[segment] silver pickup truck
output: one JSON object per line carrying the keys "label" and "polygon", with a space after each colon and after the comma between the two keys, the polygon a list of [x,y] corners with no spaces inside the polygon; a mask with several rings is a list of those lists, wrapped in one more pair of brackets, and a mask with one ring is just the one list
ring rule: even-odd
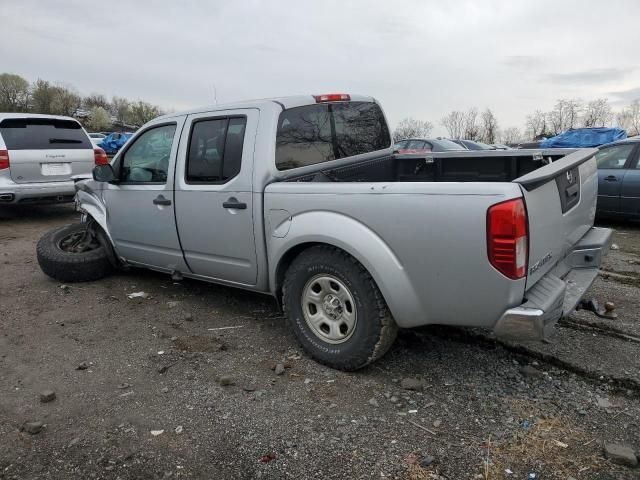
{"label": "silver pickup truck", "polygon": [[593,227],[597,190],[595,150],[451,152],[414,155],[394,155],[388,126],[379,104],[371,97],[339,94],[270,99],[215,106],[160,117],[142,127],[110,164],[95,167],[92,179],[77,181],[77,202],[83,221],[51,231],[41,239],[36,250],[41,268],[48,275],[64,282],[95,280],[122,266],[134,266],[270,294],[280,303],[298,340],[313,358],[332,367],[347,370],[360,368],[382,356],[392,344],[398,329],[430,324],[484,327],[499,335],[527,339],[544,339],[558,319],[570,313],[596,276],[598,267],[610,244],[611,230]]}

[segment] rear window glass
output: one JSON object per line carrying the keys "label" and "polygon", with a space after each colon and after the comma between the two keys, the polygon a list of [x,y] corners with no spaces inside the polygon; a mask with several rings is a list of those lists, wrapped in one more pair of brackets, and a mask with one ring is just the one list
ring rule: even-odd
{"label": "rear window glass", "polygon": [[284,111],[280,114],[276,140],[276,167],[280,170],[286,170],[384,149],[391,145],[391,139],[385,119],[379,106],[371,102],[346,102],[344,103],[328,103],[292,108]]}
{"label": "rear window glass", "polygon": [[454,151],[465,150],[465,147],[454,142],[446,139],[439,139],[433,142],[438,146],[440,150],[445,151]]}
{"label": "rear window glass", "polygon": [[5,119],[0,122],[0,133],[8,150],[79,149],[93,149],[92,144],[78,122],[71,120],[63,120],[39,118],[20,118],[16,119]]}

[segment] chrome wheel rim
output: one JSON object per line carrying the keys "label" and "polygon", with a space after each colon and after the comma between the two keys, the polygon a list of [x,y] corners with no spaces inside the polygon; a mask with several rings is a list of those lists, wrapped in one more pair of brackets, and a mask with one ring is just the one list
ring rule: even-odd
{"label": "chrome wheel rim", "polygon": [[339,344],[348,340],[354,333],[357,321],[357,315],[356,306],[352,294],[342,281],[331,275],[321,274],[313,277],[305,285],[302,295],[302,308],[305,321],[313,333],[319,338],[328,343]]}

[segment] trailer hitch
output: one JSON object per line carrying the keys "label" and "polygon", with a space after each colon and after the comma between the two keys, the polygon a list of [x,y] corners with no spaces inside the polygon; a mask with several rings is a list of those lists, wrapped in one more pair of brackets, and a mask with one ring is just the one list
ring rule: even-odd
{"label": "trailer hitch", "polygon": [[593,312],[597,317],[608,319],[617,319],[617,313],[614,312],[615,308],[615,304],[609,301],[605,302],[602,309],[596,299],[582,299],[578,304],[576,310],[585,310]]}

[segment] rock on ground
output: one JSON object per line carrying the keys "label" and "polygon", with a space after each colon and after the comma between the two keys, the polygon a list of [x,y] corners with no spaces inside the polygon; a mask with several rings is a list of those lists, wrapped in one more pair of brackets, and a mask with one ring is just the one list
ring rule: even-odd
{"label": "rock on ground", "polygon": [[605,443],[604,447],[605,457],[615,463],[631,467],[636,467],[638,464],[638,459],[635,454],[634,450],[627,446],[610,443]]}

